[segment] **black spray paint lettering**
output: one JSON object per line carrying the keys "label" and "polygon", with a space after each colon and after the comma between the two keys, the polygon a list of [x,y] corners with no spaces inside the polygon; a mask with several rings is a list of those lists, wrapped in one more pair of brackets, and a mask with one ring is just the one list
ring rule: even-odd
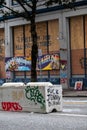
{"label": "black spray paint lettering", "polygon": [[59,105],[60,104],[60,100],[59,91],[56,89],[49,88],[47,91],[47,98],[48,96],[47,100],[48,104],[49,107],[55,105]]}

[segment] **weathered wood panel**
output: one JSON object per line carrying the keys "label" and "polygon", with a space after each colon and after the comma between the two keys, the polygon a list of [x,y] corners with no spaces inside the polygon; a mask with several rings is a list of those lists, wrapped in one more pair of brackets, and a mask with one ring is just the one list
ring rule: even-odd
{"label": "weathered wood panel", "polygon": [[80,49],[78,50],[72,50],[71,55],[72,59],[71,57],[72,60],[71,62],[72,64],[72,73],[73,75],[78,74],[79,75],[84,74],[84,60],[83,59],[84,55],[84,51]]}
{"label": "weathered wood panel", "polygon": [[78,17],[74,17],[70,18],[70,27],[71,33],[70,31],[71,35],[71,50],[76,49],[83,49],[84,45],[84,39],[83,26],[83,16],[76,16]]}
{"label": "weathered wood panel", "polygon": [[30,25],[28,24],[26,25],[25,26],[25,56],[30,57],[31,57],[31,52],[32,42],[30,29]]}
{"label": "weathered wood panel", "polygon": [[0,29],[0,78],[5,78],[6,77],[5,70],[5,66],[4,68],[5,64],[5,42],[4,29]]}
{"label": "weathered wood panel", "polygon": [[78,74],[79,75],[80,74],[84,74],[84,68],[82,66],[83,62],[82,65],[80,61],[81,61],[81,60],[84,56],[84,39],[83,24],[83,16],[76,16],[78,17],[74,17],[70,18],[70,33],[71,37],[70,35],[71,39],[71,65],[72,69],[71,67],[73,76],[74,74]]}
{"label": "weathered wood panel", "polygon": [[48,26],[50,39],[49,42],[50,43],[49,50],[52,51],[59,51],[60,48],[58,39],[56,38],[58,38],[59,30],[59,21],[57,20],[50,20],[52,21],[48,21]]}
{"label": "weathered wood panel", "polygon": [[[42,54],[46,54],[51,52],[56,52],[54,51],[58,52],[59,50],[59,43],[57,38],[58,36],[58,32],[59,28],[58,23],[59,25],[58,20],[51,20],[53,21],[48,21],[48,27],[49,43],[49,49],[47,47],[47,22],[45,21],[46,22],[41,22],[36,24],[36,28],[38,40],[38,49],[41,49],[42,50]],[[31,34],[30,25],[28,24],[24,26],[18,26],[14,27],[14,56],[24,56],[32,58],[31,57],[31,51],[32,43]],[[24,75],[24,73],[20,72],[16,72],[16,75]],[[29,74],[30,76],[30,71],[29,73],[25,73],[28,75]],[[48,72],[44,72],[45,74]],[[25,35],[25,40],[24,38]],[[25,47],[25,51],[24,49]],[[49,50],[49,52],[47,51]],[[54,75],[54,72],[53,73]],[[57,73],[58,75],[58,72]]]}
{"label": "weathered wood panel", "polygon": [[87,14],[85,17],[85,46],[87,49]]}
{"label": "weathered wood panel", "polygon": [[23,32],[23,26],[17,26],[15,27],[14,28],[14,56],[24,56],[24,45]]}

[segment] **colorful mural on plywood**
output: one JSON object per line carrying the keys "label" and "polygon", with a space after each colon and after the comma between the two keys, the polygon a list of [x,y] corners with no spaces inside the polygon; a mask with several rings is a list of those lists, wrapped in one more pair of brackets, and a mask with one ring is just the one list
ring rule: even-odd
{"label": "colorful mural on plywood", "polygon": [[[5,60],[5,70],[8,71],[30,71],[31,69],[31,58],[29,57],[7,57]],[[49,54],[43,55],[38,57],[37,64],[37,70],[48,70],[59,69],[59,54],[55,53],[57,54]]]}

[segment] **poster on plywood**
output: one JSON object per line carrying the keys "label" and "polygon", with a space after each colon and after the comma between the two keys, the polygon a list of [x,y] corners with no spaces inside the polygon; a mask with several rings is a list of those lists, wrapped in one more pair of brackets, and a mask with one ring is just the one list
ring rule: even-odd
{"label": "poster on plywood", "polygon": [[77,90],[82,90],[83,85],[83,81],[77,81],[76,80],[74,89]]}

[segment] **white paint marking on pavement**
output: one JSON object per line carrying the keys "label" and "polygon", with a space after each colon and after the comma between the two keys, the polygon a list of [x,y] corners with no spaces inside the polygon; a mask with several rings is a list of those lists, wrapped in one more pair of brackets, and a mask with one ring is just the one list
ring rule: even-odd
{"label": "white paint marking on pavement", "polygon": [[63,100],[63,103],[66,104],[87,104],[87,100],[83,101],[73,100]]}
{"label": "white paint marking on pavement", "polygon": [[64,102],[82,102],[85,103],[83,102],[87,103],[87,100],[85,101],[73,100],[64,100]]}
{"label": "white paint marking on pavement", "polygon": [[63,112],[81,112],[81,109],[77,108],[72,109],[66,108],[68,109],[63,109]]}
{"label": "white paint marking on pavement", "polygon": [[63,116],[69,116],[73,117],[71,116],[76,117],[86,117],[87,119],[87,115],[77,114],[72,114],[60,113],[56,113],[58,114],[51,113],[51,115],[60,116],[60,115]]}
{"label": "white paint marking on pavement", "polygon": [[79,117],[86,117],[87,119],[87,115],[75,114],[59,114],[61,115],[65,116],[64,115],[68,116]]}

